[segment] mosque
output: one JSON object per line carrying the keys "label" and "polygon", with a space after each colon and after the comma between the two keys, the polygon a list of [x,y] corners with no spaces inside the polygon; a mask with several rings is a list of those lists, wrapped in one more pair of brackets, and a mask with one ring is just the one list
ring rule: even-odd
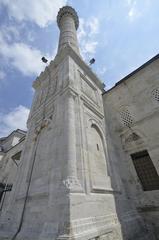
{"label": "mosque", "polygon": [[33,83],[35,94],[27,124],[28,132],[17,129],[8,136],[0,139],[0,240],[144,240],[159,240],[159,234],[159,54],[118,82],[108,91],[104,91],[104,85],[88,65],[83,60],[79,50],[76,31],[79,25],[78,15],[72,7],[66,5],[58,11],[57,22],[60,32],[57,55]]}

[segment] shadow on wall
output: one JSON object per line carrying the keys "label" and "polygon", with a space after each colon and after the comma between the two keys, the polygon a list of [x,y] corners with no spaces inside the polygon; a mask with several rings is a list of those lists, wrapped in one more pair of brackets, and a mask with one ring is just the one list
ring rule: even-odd
{"label": "shadow on wall", "polygon": [[145,223],[143,219],[137,210],[133,201],[133,197],[131,193],[127,179],[127,175],[129,171],[124,161],[124,157],[125,153],[123,152],[120,139],[115,132],[111,127],[109,123],[110,123],[109,116],[105,115],[106,123],[106,141],[107,145],[108,153],[109,164],[108,169],[111,180],[111,187],[115,192],[114,196],[115,200],[116,213],[120,224],[122,235],[122,240],[142,240],[140,239],[147,240],[158,240],[154,237],[151,226],[149,226]]}

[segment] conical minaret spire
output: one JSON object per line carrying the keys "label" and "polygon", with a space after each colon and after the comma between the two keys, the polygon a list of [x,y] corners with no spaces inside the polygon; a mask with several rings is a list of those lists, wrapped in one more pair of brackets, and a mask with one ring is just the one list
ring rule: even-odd
{"label": "conical minaret spire", "polygon": [[70,45],[79,55],[79,50],[77,38],[77,34],[76,30],[77,30],[79,25],[79,21],[78,16],[76,12],[72,7],[68,6],[64,6],[59,10],[57,18],[57,23],[60,30],[60,36],[58,48],[58,52],[62,50],[66,45]]}

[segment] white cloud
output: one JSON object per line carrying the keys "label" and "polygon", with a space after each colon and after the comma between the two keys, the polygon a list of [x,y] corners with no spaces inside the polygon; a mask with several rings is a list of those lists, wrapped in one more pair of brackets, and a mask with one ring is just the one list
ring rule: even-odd
{"label": "white cloud", "polygon": [[0,3],[7,7],[9,15],[9,16],[14,18],[19,21],[31,21],[35,23],[41,27],[45,27],[51,22],[56,20],[56,16],[59,9],[61,7],[66,4],[66,0],[26,0],[15,0],[9,1],[11,0],[0,0]]}
{"label": "white cloud", "polygon": [[126,3],[130,6],[135,2],[137,1],[135,0],[126,0]]}
{"label": "white cloud", "polygon": [[79,41],[83,39],[82,38],[86,37],[87,34],[85,28],[85,22],[83,18],[81,18],[79,19],[80,25],[79,23],[78,37],[79,42],[81,42]]}
{"label": "white cloud", "polygon": [[133,6],[132,6],[128,13],[128,14],[130,21],[134,21],[136,19],[141,16],[141,13]]}
{"label": "white cloud", "polygon": [[4,25],[2,26],[1,27],[1,34],[6,41],[12,41],[13,38],[17,40],[18,38],[19,40],[19,32],[17,27],[15,26],[10,26],[12,25],[8,26]]}
{"label": "white cloud", "polygon": [[96,49],[96,47],[98,43],[97,41],[91,41],[93,42],[89,41],[84,43],[83,53],[85,53],[94,54]]}
{"label": "white cloud", "polygon": [[35,33],[32,31],[28,31],[27,36],[29,42],[34,42],[35,38]]}
{"label": "white cloud", "polygon": [[91,55],[95,54],[96,48],[98,44],[98,42],[96,38],[97,34],[99,31],[99,21],[97,18],[93,17],[89,18],[91,19],[85,20],[82,18],[80,18],[80,22],[78,34],[78,39],[80,46],[81,53],[84,58],[86,58],[87,55]]}
{"label": "white cloud", "polygon": [[102,67],[98,69],[97,68],[97,73],[101,76],[102,76],[107,72],[107,68],[104,66]]}
{"label": "white cloud", "polygon": [[6,73],[2,70],[0,70],[0,90],[6,83]]}
{"label": "white cloud", "polygon": [[137,7],[137,1],[135,0],[126,0],[127,5],[129,9],[128,12],[128,17],[131,22],[132,22],[140,17],[142,14],[141,10],[140,10],[138,5]]}
{"label": "white cloud", "polygon": [[0,35],[0,54],[5,60],[9,61],[9,64],[16,68],[20,71],[25,75],[29,76],[30,75],[36,75],[40,73],[44,68],[44,64],[41,61],[42,53],[37,49],[33,48],[30,46],[23,43],[17,43],[9,44],[4,40],[2,35]]}
{"label": "white cloud", "polygon": [[88,20],[87,25],[90,29],[90,31],[89,35],[97,34],[99,30],[99,21],[96,17],[92,17],[92,18]]}
{"label": "white cloud", "polygon": [[0,114],[0,127],[1,125],[0,132],[0,137],[6,136],[14,130],[18,128],[24,130],[26,130],[26,123],[29,113],[29,109],[24,106],[21,105],[16,108],[12,110],[8,113],[4,114]]}
{"label": "white cloud", "polygon": [[5,72],[1,70],[0,71],[0,80],[3,80],[6,76]]}

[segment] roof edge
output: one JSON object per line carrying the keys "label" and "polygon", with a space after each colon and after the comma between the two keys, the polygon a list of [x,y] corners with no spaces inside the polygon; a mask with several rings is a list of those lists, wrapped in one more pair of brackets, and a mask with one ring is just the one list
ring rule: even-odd
{"label": "roof edge", "polygon": [[146,62],[136,69],[127,75],[116,83],[115,84],[113,87],[103,93],[103,95],[110,91],[120,84],[121,83],[130,78],[130,77],[134,75],[141,70],[156,60],[159,59],[159,54],[156,55]]}
{"label": "roof edge", "polygon": [[20,133],[25,136],[27,132],[27,131],[20,129],[16,129],[12,131],[8,136],[0,138],[0,141],[6,141],[12,134],[17,132]]}

